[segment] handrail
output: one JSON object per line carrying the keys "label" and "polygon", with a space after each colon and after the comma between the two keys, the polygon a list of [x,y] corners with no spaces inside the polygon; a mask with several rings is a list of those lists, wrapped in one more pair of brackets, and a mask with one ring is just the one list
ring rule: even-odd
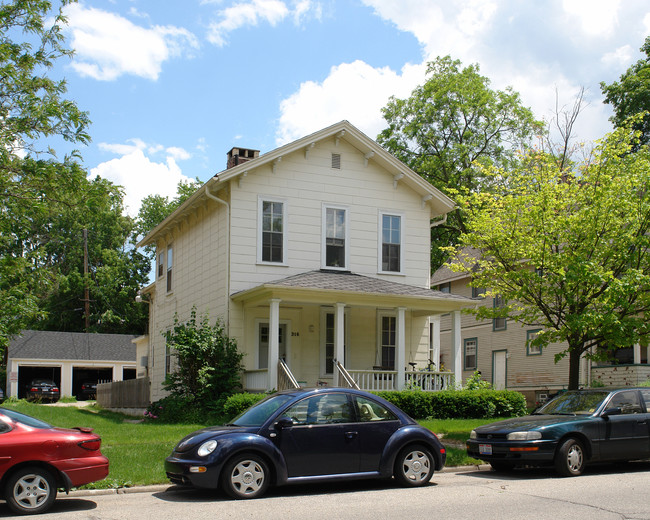
{"label": "handrail", "polygon": [[360,390],[360,388],[342,364],[336,359],[335,365],[339,372],[339,373],[343,378],[349,387],[355,389]]}
{"label": "handrail", "polygon": [[278,364],[278,390],[282,390],[290,388],[297,389],[301,388],[299,384],[286,363],[283,359],[279,359]]}

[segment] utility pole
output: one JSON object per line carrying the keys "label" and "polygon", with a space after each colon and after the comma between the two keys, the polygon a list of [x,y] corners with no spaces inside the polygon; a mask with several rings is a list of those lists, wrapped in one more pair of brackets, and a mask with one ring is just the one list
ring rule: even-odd
{"label": "utility pole", "polygon": [[85,326],[85,332],[88,333],[89,331],[90,317],[90,301],[89,296],[88,273],[88,229],[83,229],[84,249],[84,304]]}

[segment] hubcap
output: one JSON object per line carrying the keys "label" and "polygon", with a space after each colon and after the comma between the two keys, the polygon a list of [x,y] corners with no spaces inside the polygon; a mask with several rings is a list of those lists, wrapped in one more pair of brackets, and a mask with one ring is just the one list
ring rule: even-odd
{"label": "hubcap", "polygon": [[16,502],[24,509],[32,509],[36,508],[46,500],[50,494],[50,487],[46,479],[39,475],[33,474],[29,474],[24,476],[15,483],[13,490],[13,496]]}
{"label": "hubcap", "polygon": [[424,481],[428,477],[430,470],[430,461],[427,455],[421,451],[413,451],[404,458],[403,465],[403,472],[407,479],[416,482]]}
{"label": "hubcap", "polygon": [[255,461],[251,460],[245,460],[238,463],[234,468],[231,475],[231,482],[234,488],[240,493],[244,495],[248,495],[253,494],[259,491],[264,483],[265,476],[263,468]]}
{"label": "hubcap", "polygon": [[579,471],[582,465],[583,457],[582,451],[579,446],[575,445],[568,450],[567,456],[567,461],[569,469],[573,472]]}

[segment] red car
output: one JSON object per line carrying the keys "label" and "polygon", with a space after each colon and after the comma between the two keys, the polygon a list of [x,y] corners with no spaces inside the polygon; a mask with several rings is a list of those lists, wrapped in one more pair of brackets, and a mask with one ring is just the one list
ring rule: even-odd
{"label": "red car", "polygon": [[19,514],[31,514],[42,513],[51,507],[56,498],[57,490],[61,488],[67,491],[74,487],[103,479],[108,475],[109,461],[100,451],[101,438],[93,433],[91,429],[83,428],[67,429],[54,427],[44,422],[16,411],[0,407],[0,497],[5,499],[10,509]]}

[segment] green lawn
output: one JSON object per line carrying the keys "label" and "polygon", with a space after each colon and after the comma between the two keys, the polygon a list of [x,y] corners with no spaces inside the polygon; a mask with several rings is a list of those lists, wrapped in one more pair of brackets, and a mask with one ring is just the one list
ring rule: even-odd
{"label": "green lawn", "polygon": [[[107,456],[110,462],[109,478],[83,487],[94,488],[112,488],[116,487],[168,483],[163,468],[163,461],[170,453],[174,445],[187,434],[206,425],[196,424],[164,424],[153,422],[134,423],[134,418],[111,412],[92,406],[85,408],[50,406],[19,401],[3,403],[4,406],[38,418],[58,427],[73,427],[77,426],[92,427],[102,438],[102,453]],[[478,464],[476,460],[468,457],[462,445],[474,427],[494,420],[424,420],[419,423],[443,436],[442,442],[447,446],[447,466]]]}

